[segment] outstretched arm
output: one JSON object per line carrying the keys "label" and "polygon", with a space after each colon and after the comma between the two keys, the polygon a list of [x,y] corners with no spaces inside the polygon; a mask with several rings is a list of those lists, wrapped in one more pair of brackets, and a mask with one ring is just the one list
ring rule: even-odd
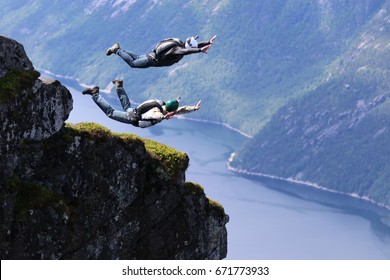
{"label": "outstretched arm", "polygon": [[215,35],[208,41],[202,42],[198,42],[198,46],[199,48],[203,48],[203,47],[212,45],[217,37],[217,35]]}
{"label": "outstretched arm", "polygon": [[200,106],[202,101],[200,99],[195,106],[182,106],[178,108],[175,112],[175,113],[179,115],[180,114],[185,114],[193,112],[200,109]]}
{"label": "outstretched arm", "polygon": [[188,49],[184,48],[176,47],[173,51],[174,54],[182,55],[186,55],[195,53],[202,52],[206,54],[208,50],[214,42],[217,37],[217,35],[214,35],[209,41],[203,42],[199,42],[198,44],[198,48],[192,48]]}
{"label": "outstretched arm", "polygon": [[200,109],[200,105],[202,101],[200,99],[197,104],[195,106],[195,110],[199,110]]}
{"label": "outstretched arm", "polygon": [[207,54],[208,49],[209,49],[214,42],[217,36],[218,35],[214,35],[208,42],[200,42],[198,45],[198,46],[200,49],[200,51],[206,54]]}

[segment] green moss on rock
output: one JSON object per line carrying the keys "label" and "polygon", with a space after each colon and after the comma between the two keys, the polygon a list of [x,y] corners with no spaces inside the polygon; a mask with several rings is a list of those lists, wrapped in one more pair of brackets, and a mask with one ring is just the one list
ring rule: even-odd
{"label": "green moss on rock", "polygon": [[221,212],[224,213],[224,209],[222,205],[223,204],[221,204],[218,202],[212,199],[208,198],[209,204],[209,205],[211,208]]}
{"label": "green moss on rock", "polygon": [[24,216],[28,210],[34,209],[38,209],[47,205],[59,203],[64,198],[59,194],[52,191],[46,186],[32,182],[24,181],[17,176],[13,176],[5,179],[4,185],[6,191],[16,194],[15,211],[16,216],[19,217]]}
{"label": "green moss on rock", "polygon": [[163,164],[165,171],[172,177],[176,177],[177,173],[181,173],[187,169],[189,163],[189,159],[187,154],[179,151],[173,148],[155,141],[147,139],[143,139],[147,152],[154,158],[160,160]]}
{"label": "green moss on rock", "polygon": [[28,88],[31,88],[36,80],[40,75],[40,73],[36,71],[26,71],[15,69],[11,69],[4,77],[0,78],[0,103],[4,104],[9,102],[21,91]]}
{"label": "green moss on rock", "polygon": [[[205,196],[204,188],[198,184],[191,182],[185,182],[184,187],[187,188],[188,188],[187,192],[192,192],[197,195],[200,196]],[[224,210],[223,206],[218,202],[209,198],[207,198],[209,203],[209,209],[219,211],[217,212],[225,213]]]}
{"label": "green moss on rock", "polygon": [[107,139],[112,137],[112,132],[107,128],[101,125],[94,123],[87,123],[69,124],[70,123],[66,124],[66,128],[65,135],[69,137],[73,137],[77,135],[84,136],[91,139],[92,138],[96,139],[101,138]]}
{"label": "green moss on rock", "polygon": [[187,190],[194,192],[198,195],[205,195],[203,187],[198,184],[191,182],[185,182],[184,187],[187,188],[189,189]]}
{"label": "green moss on rock", "polygon": [[138,143],[144,145],[146,151],[152,159],[154,159],[159,162],[158,166],[155,166],[156,170],[162,177],[173,178],[177,179],[179,175],[183,173],[187,169],[189,162],[188,155],[173,148],[152,140],[142,138],[134,134],[128,133],[114,133],[104,126],[94,123],[87,123],[71,124],[67,123],[65,128],[63,136],[67,142],[72,142],[75,136],[79,135],[95,141],[104,141],[115,138],[125,144],[131,144]]}
{"label": "green moss on rock", "polygon": [[91,123],[84,122],[76,124],[67,123],[65,127],[64,135],[65,139],[71,140],[73,141],[74,136],[78,136],[77,135],[86,137],[90,139],[96,140],[101,139],[108,139],[112,138],[117,137],[117,139],[126,143],[143,142],[142,138],[134,134],[128,133],[115,133],[105,127],[101,125],[96,123]]}

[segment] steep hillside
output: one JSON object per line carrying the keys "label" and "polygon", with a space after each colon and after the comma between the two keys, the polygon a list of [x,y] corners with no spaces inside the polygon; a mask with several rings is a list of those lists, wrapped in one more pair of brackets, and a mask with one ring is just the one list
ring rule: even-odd
{"label": "steep hillside", "polygon": [[[24,44],[34,61],[39,61],[38,67],[50,70],[55,73],[79,78],[83,83],[94,84],[104,87],[115,77],[122,77],[133,85],[130,90],[134,100],[139,101],[151,96],[165,98],[181,96],[187,103],[193,103],[202,97],[204,105],[197,115],[204,119],[225,122],[250,134],[256,133],[280,107],[293,98],[303,95],[324,80],[323,74],[325,67],[344,51],[383,4],[384,0],[341,1],[329,0],[315,1],[303,0],[249,1],[234,0],[222,1],[177,1],[173,0],[155,1],[107,1],[84,1],[80,2],[5,0],[1,6],[0,30],[4,34],[17,39]],[[183,39],[194,34],[199,34],[201,40],[209,40],[215,33],[219,36],[207,55],[200,54],[187,57],[179,64],[168,68],[150,69],[131,69],[117,57],[105,57],[105,49],[118,41],[124,48],[140,53],[150,51],[159,39],[175,36]]]}
{"label": "steep hillside", "polygon": [[310,92],[304,97],[291,103],[279,110],[272,120],[257,136],[238,152],[232,164],[236,168],[250,172],[268,174],[285,178],[312,182],[342,192],[354,194],[368,198],[380,204],[390,206],[390,151],[388,147],[390,140],[390,74],[388,65],[390,60],[390,13],[390,4],[386,3],[373,19],[351,48],[336,61],[329,69],[329,79],[321,86]]}
{"label": "steep hillside", "polygon": [[73,101],[70,91],[58,81],[40,78],[26,54],[22,45],[11,39],[0,36],[0,164],[0,259],[223,259],[227,252],[227,236],[225,224],[229,221],[222,206],[206,197],[201,186],[185,181],[185,172],[190,161],[187,155],[164,145],[129,134],[115,134],[103,127],[89,123],[74,125],[64,125],[72,109]]}

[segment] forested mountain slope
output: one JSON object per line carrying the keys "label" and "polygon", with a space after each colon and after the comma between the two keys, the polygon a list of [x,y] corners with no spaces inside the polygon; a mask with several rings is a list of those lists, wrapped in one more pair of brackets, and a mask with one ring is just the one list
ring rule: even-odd
{"label": "forested mountain slope", "polygon": [[309,181],[342,192],[354,194],[371,199],[381,204],[390,205],[390,126],[390,83],[389,63],[390,59],[390,5],[387,3],[368,25],[365,32],[354,42],[353,46],[330,67],[328,80],[303,98],[294,101],[279,110],[263,130],[240,150],[231,165],[250,172],[269,174],[285,178],[290,178],[301,181]]}
{"label": "forested mountain slope", "polygon": [[[348,49],[349,44],[360,34],[368,21],[378,12],[385,0],[341,1],[278,0],[256,1],[220,0],[188,1],[163,0],[138,1],[134,0],[112,1],[63,1],[3,0],[1,7],[0,29],[3,35],[13,37],[22,43],[34,61],[39,61],[38,68],[47,69],[55,73],[79,78],[82,83],[95,84],[105,88],[114,77],[122,77],[132,86],[129,90],[134,100],[140,101],[148,97],[170,98],[179,95],[187,102],[195,102],[202,97],[204,105],[198,116],[204,119],[225,122],[250,134],[258,132],[276,111],[290,100],[306,93],[317,86],[324,78],[326,66]],[[208,40],[215,34],[219,35],[208,55],[198,54],[186,57],[178,64],[170,67],[149,69],[131,69],[117,57],[106,57],[105,50],[115,42],[119,42],[123,48],[139,53],[149,52],[159,40],[168,37],[178,37],[182,39],[195,34],[199,34],[201,40]]]}

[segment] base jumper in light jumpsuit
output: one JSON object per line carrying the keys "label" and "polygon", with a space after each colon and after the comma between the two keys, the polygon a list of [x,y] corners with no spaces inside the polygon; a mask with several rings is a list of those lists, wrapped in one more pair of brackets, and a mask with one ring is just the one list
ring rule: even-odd
{"label": "base jumper in light jumpsuit", "polygon": [[[145,101],[135,108],[131,108],[131,103],[123,87],[117,87],[116,90],[117,94],[123,109],[123,111],[117,110],[110,105],[103,96],[98,93],[91,96],[94,101],[108,117],[117,121],[131,124],[136,127],[145,128],[159,123],[165,119],[169,119],[166,116],[171,112],[166,109],[166,102],[158,99],[150,100]],[[191,113],[199,109],[200,100],[196,106],[181,106],[174,110],[171,115],[175,114],[175,115]]]}

